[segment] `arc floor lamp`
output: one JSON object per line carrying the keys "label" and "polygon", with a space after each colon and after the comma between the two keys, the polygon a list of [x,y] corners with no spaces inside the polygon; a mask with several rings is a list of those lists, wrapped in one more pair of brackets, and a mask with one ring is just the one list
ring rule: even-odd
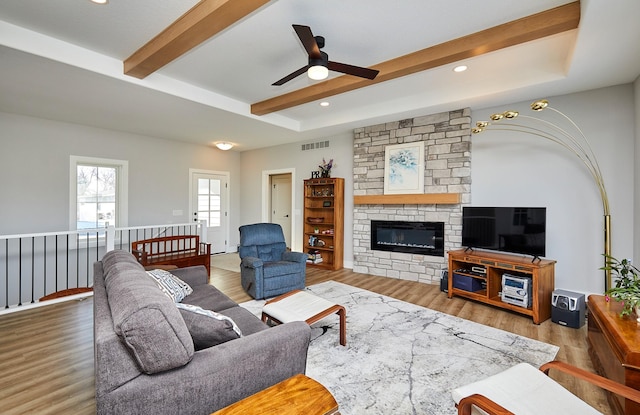
{"label": "arc floor lamp", "polygon": [[[609,202],[602,174],[593,150],[581,129],[566,115],[560,111],[549,106],[549,102],[545,99],[536,101],[531,104],[531,109],[537,112],[548,110],[558,113],[569,124],[565,128],[547,120],[520,114],[516,111],[511,110],[491,115],[489,121],[478,121],[472,131],[475,135],[485,131],[509,131],[525,133],[546,139],[561,145],[579,158],[589,171],[600,193],[604,215],[604,262],[606,267],[608,259],[611,255],[611,219]],[[605,290],[611,289],[611,269],[605,269]],[[516,118],[522,122],[514,121]]]}

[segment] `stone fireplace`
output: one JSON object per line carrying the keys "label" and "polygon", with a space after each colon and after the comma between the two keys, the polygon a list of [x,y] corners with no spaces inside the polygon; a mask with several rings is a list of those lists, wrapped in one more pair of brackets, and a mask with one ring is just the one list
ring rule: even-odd
{"label": "stone fireplace", "polygon": [[420,141],[425,143],[425,165],[424,194],[460,194],[459,203],[448,204],[415,202],[398,204],[378,203],[355,203],[353,238],[354,265],[353,270],[357,272],[435,284],[439,282],[441,270],[447,267],[446,256],[435,255],[431,252],[400,252],[394,249],[372,249],[372,221],[389,222],[394,221],[423,223],[428,222],[442,222],[444,232],[441,243],[443,252],[461,247],[462,205],[470,203],[471,161],[470,128],[470,109],[463,109],[361,128],[354,130],[354,197],[384,195],[385,146]]}

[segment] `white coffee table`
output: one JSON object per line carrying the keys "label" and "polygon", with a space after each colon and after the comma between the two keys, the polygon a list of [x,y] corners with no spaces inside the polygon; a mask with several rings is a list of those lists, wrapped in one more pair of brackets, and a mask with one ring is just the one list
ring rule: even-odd
{"label": "white coffee table", "polygon": [[340,344],[346,347],[346,311],[344,307],[322,298],[316,296],[308,292],[299,290],[294,290],[266,302],[262,312],[262,321],[270,320],[279,324],[295,321],[304,321],[310,325],[334,313],[338,314],[340,321]]}

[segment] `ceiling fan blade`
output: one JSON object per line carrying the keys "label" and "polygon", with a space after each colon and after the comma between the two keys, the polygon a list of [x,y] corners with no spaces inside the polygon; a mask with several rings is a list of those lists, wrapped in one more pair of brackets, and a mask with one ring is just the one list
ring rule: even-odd
{"label": "ceiling fan blade", "polygon": [[308,65],[297,70],[277,81],[272,84],[272,86],[280,86],[306,72],[308,68]]}
{"label": "ceiling fan blade", "polygon": [[293,27],[301,41],[310,58],[317,59],[321,58],[320,50],[316,41],[309,26],[299,25],[294,24]]}
{"label": "ceiling fan blade", "polygon": [[374,79],[380,71],[367,68],[355,66],[347,64],[330,61],[328,63],[328,69],[339,72],[369,79]]}

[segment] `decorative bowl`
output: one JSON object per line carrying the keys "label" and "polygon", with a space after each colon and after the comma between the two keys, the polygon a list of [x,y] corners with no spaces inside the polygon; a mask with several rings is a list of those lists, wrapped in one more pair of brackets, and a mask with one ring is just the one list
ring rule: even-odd
{"label": "decorative bowl", "polygon": [[320,217],[309,217],[308,220],[309,223],[322,223],[324,220],[324,218]]}

